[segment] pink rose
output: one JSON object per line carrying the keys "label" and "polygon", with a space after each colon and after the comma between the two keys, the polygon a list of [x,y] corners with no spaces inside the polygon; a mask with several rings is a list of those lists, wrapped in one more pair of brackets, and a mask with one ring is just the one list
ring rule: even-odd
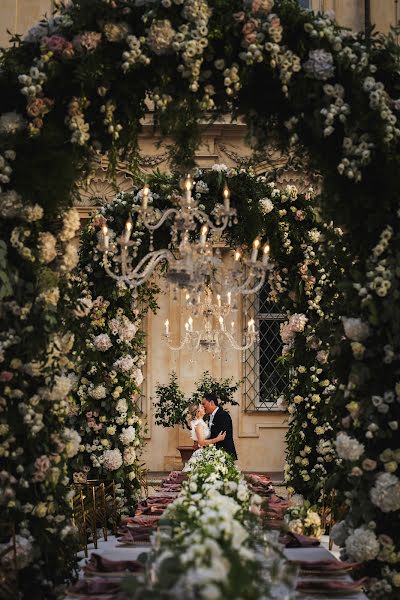
{"label": "pink rose", "polygon": [[251,7],[251,10],[253,14],[258,14],[258,13],[266,15],[270,12],[274,4],[274,0],[253,0]]}
{"label": "pink rose", "polygon": [[280,18],[276,15],[269,19],[270,24],[270,28],[275,29],[279,28],[281,25]]}
{"label": "pink rose", "polygon": [[14,375],[13,374],[12,372],[6,371],[1,371],[0,374],[0,381],[3,382],[8,382],[12,380]]}
{"label": "pink rose", "polygon": [[303,211],[299,210],[297,210],[295,214],[295,219],[299,221],[305,220],[304,219],[305,217]]}
{"label": "pink rose", "polygon": [[301,275],[303,275],[307,274],[308,270],[308,266],[306,264],[302,264],[301,266],[300,264],[299,271]]}
{"label": "pink rose", "polygon": [[82,51],[83,50],[90,52],[95,50],[99,44],[101,39],[101,33],[88,31],[75,36],[72,43],[75,48]]}
{"label": "pink rose", "polygon": [[87,419],[91,419],[93,417],[93,413],[94,412],[90,411],[86,413],[86,417]]}
{"label": "pink rose", "polygon": [[57,35],[53,35],[49,37],[44,37],[42,40],[43,44],[52,52],[56,54],[61,54],[65,48],[68,43],[64,37]]}
{"label": "pink rose", "polygon": [[242,29],[242,31],[244,38],[245,42],[249,45],[256,42],[257,32],[257,27],[258,23],[256,20],[252,19],[245,23]]}

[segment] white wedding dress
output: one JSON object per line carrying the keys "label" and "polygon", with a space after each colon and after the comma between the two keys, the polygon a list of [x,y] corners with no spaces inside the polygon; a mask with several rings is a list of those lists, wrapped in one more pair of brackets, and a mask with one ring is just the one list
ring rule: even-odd
{"label": "white wedding dress", "polygon": [[[210,436],[210,430],[206,422],[202,419],[197,419],[191,422],[191,438],[194,442],[198,442],[198,439],[196,431],[197,426],[203,427],[203,435],[204,439],[208,439]],[[192,455],[191,459],[194,458],[194,461],[202,452],[204,448],[198,448]],[[183,472],[190,471],[190,467],[191,466],[187,465],[183,468]]]}
{"label": "white wedding dress", "polygon": [[203,429],[203,435],[204,439],[208,439],[210,435],[210,430],[206,422],[202,419],[197,419],[191,422],[191,437],[194,442],[198,442],[198,440],[196,432],[196,428],[200,425]]}

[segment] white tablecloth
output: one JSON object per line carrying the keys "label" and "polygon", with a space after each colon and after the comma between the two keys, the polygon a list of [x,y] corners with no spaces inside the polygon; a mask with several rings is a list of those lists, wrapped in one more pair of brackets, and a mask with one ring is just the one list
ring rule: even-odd
{"label": "white tablecloth", "polygon": [[[149,545],[138,545],[134,547],[118,547],[116,538],[109,535],[107,543],[103,540],[99,540],[98,545],[98,550],[94,549],[93,544],[89,545],[89,555],[93,552],[112,560],[136,560],[140,554],[149,550]],[[334,554],[321,545],[320,547],[310,548],[301,548],[285,549],[284,553],[288,560],[299,560],[304,561],[325,560],[335,558]],[[368,600],[364,593],[357,593],[355,594],[346,594],[339,596],[335,596],[335,600]],[[304,600],[309,598],[311,600],[325,600],[333,598],[323,594],[314,594],[310,595],[306,594],[298,593],[299,600]],[[81,558],[80,563],[81,568],[85,563],[86,560],[81,551],[78,556]],[[343,579],[350,580],[350,576],[345,575]],[[64,600],[74,600],[72,597],[68,597]],[[83,577],[83,572],[81,571],[79,576]],[[313,576],[313,579],[318,578]]]}

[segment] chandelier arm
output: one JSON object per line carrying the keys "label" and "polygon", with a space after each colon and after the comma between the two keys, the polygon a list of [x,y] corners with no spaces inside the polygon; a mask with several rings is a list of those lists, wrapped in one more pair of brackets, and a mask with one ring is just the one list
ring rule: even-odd
{"label": "chandelier arm", "polygon": [[179,346],[175,347],[170,344],[169,341],[169,336],[166,336],[164,333],[163,337],[165,338],[165,342],[170,349],[170,350],[174,351],[178,351],[182,350],[187,343],[188,343],[189,339],[188,333],[186,333],[184,338],[182,342]]}
{"label": "chandelier arm", "polygon": [[164,260],[166,260],[172,256],[171,251],[164,249],[162,250],[156,250],[151,252],[141,259],[134,269],[125,277],[129,280],[134,280],[143,278],[147,278],[154,270],[157,265]]}
{"label": "chandelier arm", "polygon": [[203,218],[203,222],[207,223],[208,227],[209,225],[210,230],[216,233],[222,233],[227,227],[229,222],[229,218],[228,216],[224,216],[222,220],[222,225],[220,226],[215,225],[211,220],[209,216],[203,211],[199,209],[197,209],[196,214],[197,219],[200,220],[198,217],[200,216]]}
{"label": "chandelier arm", "polygon": [[249,340],[243,345],[239,345],[236,341],[235,339],[229,332],[225,331],[224,333],[227,338],[234,349],[240,351],[244,351],[248,349],[254,344],[258,337],[258,334],[256,333],[248,335],[249,334],[245,334],[245,339]]}
{"label": "chandelier arm", "polygon": [[[174,208],[170,208],[164,213],[158,222],[154,225],[153,225],[148,221],[147,221],[146,217],[141,217],[143,225],[150,231],[154,231],[161,227],[169,217],[173,215],[177,215],[179,212],[178,210]],[[140,210],[139,213],[140,215]]]}
{"label": "chandelier arm", "polygon": [[258,293],[264,285],[266,276],[266,272],[265,271],[261,274],[259,283],[254,287],[247,287],[250,285],[252,278],[248,277],[246,281],[240,286],[233,288],[232,293],[236,294],[247,295],[252,295]]}

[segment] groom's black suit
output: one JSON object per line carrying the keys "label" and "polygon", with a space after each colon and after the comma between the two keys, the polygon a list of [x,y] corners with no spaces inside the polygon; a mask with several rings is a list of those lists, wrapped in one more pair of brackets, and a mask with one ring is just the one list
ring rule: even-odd
{"label": "groom's black suit", "polygon": [[216,443],[216,447],[224,449],[227,452],[237,461],[237,456],[233,439],[233,433],[232,420],[230,414],[226,411],[219,407],[218,408],[213,419],[210,432],[210,438],[214,438],[218,436],[220,432],[226,431],[226,436],[224,440]]}

